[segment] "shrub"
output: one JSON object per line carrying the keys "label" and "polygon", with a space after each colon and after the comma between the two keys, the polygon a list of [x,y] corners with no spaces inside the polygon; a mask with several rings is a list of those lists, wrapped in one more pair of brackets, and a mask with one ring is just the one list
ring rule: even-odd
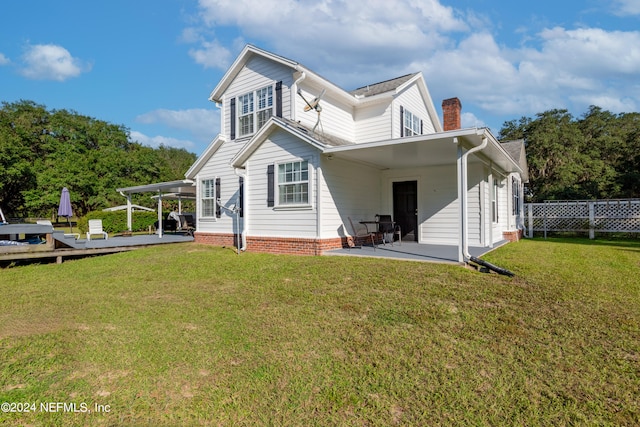
{"label": "shrub", "polygon": [[[82,234],[88,232],[88,220],[93,219],[102,219],[104,231],[108,233],[118,233],[128,230],[127,223],[127,213],[124,209],[123,211],[116,211],[112,212],[98,211],[89,212],[86,216],[79,218],[77,222],[77,226]],[[132,215],[132,231],[145,231],[156,222],[158,217],[156,212],[136,211]],[[163,213],[163,217],[166,218],[168,213]]]}

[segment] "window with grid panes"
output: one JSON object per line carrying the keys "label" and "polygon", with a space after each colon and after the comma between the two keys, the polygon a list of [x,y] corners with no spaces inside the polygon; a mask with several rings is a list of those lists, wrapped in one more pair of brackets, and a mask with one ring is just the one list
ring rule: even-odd
{"label": "window with grid panes", "polygon": [[202,217],[216,217],[216,206],[215,183],[215,179],[206,179],[201,181],[201,193],[200,197],[201,201],[201,213]]}
{"label": "window with grid panes", "polygon": [[309,180],[308,161],[297,161],[295,162],[284,163],[278,165],[277,183],[278,191],[278,204],[282,205],[305,204],[309,204]]}

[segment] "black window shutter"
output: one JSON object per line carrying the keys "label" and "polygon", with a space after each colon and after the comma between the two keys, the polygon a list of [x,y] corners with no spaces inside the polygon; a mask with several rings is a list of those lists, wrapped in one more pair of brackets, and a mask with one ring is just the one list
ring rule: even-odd
{"label": "black window shutter", "polygon": [[230,102],[230,137],[232,140],[235,139],[236,135],[236,99],[232,98]]}
{"label": "black window shutter", "polygon": [[404,109],[401,105],[400,107],[400,137],[403,137],[404,135]]}
{"label": "black window shutter", "polygon": [[216,178],[215,183],[215,187],[216,207],[216,218],[220,218],[221,216],[221,208],[219,202],[221,199],[220,186],[221,186],[220,182],[220,178]]}
{"label": "black window shutter", "polygon": [[267,206],[269,207],[273,207],[274,205],[274,165],[268,165],[267,170],[267,182],[268,186],[267,191]]}
{"label": "black window shutter", "polygon": [[239,216],[243,218],[244,204],[244,179],[243,177],[239,177],[239,194],[238,199]]}
{"label": "black window shutter", "polygon": [[282,81],[278,81],[276,84],[276,97],[275,101],[276,103],[276,111],[275,115],[278,117],[282,117]]}
{"label": "black window shutter", "polygon": [[423,120],[420,120],[420,134],[424,134],[423,125]]}

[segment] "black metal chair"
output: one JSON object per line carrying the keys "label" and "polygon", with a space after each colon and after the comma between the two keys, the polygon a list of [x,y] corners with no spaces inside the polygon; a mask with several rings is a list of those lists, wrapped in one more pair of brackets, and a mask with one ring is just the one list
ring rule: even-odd
{"label": "black metal chair", "polygon": [[390,242],[393,246],[396,234],[397,235],[399,244],[401,246],[401,230],[400,226],[395,223],[392,219],[392,215],[377,215],[378,219],[378,232],[382,234],[383,242],[386,245],[388,235],[392,236]]}

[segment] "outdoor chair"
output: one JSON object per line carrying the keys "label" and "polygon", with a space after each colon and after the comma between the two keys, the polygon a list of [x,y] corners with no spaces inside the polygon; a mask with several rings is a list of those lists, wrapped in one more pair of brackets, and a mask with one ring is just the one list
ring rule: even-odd
{"label": "outdoor chair", "polygon": [[383,240],[383,244],[387,245],[386,244],[388,235],[392,235],[391,236],[390,242],[393,247],[394,244],[395,237],[397,234],[399,244],[401,244],[401,230],[400,226],[395,223],[392,219],[392,215],[377,215],[379,219],[378,222],[378,231],[382,234]]}
{"label": "outdoor chair", "polygon": [[349,250],[352,247],[357,247],[362,248],[362,244],[358,245],[357,244],[358,239],[365,239],[370,238],[374,250],[376,249],[375,240],[376,232],[369,232],[367,228],[358,230],[354,225],[352,220],[349,216],[348,219],[354,234],[352,236],[353,240],[352,244],[349,244]]}
{"label": "outdoor chair", "polygon": [[88,221],[89,230],[86,234],[87,240],[90,241],[91,239],[91,235],[94,235],[99,234],[103,235],[105,240],[108,239],[108,234],[104,231],[103,230],[102,220],[100,219],[93,219]]}

